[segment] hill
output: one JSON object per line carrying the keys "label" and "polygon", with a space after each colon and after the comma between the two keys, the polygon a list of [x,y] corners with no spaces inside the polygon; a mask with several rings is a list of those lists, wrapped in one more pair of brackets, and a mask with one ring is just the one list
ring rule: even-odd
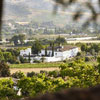
{"label": "hill", "polygon": [[[70,18],[70,15],[68,18],[68,13],[62,12],[61,11],[57,14],[55,16],[52,14],[53,10],[54,3],[49,0],[5,0],[4,14],[4,18],[5,20],[12,19],[16,21],[28,21],[33,20],[41,22],[46,21],[53,21],[57,24],[64,25],[62,24],[66,24],[66,21],[65,20]],[[69,21],[68,19],[67,22]]]}

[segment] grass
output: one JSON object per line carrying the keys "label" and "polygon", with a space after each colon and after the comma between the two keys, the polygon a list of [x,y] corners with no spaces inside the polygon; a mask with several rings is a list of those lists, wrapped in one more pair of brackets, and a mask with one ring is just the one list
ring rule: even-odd
{"label": "grass", "polygon": [[62,62],[58,62],[56,63],[41,63],[29,64],[30,63],[24,64],[12,64],[11,63],[10,68],[46,68],[59,67],[60,64],[62,64]]}
{"label": "grass", "polygon": [[[58,65],[60,65],[64,62],[52,62],[48,63],[36,63],[32,64],[28,63],[22,64],[10,64],[10,68],[55,68],[60,66]],[[93,65],[93,66],[99,64],[95,61],[88,61],[90,62],[86,62],[86,64]],[[68,63],[67,61],[66,63]]]}

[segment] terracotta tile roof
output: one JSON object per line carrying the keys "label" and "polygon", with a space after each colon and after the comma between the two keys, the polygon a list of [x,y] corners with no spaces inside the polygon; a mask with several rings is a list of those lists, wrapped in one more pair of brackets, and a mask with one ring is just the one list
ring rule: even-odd
{"label": "terracotta tile roof", "polygon": [[[69,50],[74,48],[78,48],[76,46],[68,45],[64,46],[58,46],[54,47],[54,51],[58,51],[59,52],[60,51],[61,52]],[[52,50],[52,47],[48,47],[47,50]]]}

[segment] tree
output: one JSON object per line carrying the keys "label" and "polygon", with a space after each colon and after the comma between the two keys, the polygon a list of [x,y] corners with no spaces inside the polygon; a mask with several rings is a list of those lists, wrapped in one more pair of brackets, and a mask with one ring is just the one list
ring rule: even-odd
{"label": "tree", "polygon": [[54,41],[52,44],[52,58],[54,55]]}
{"label": "tree", "polygon": [[21,63],[28,63],[29,61],[23,57],[21,55],[19,58]]}
{"label": "tree", "polygon": [[14,59],[12,58],[14,58],[10,52],[4,52],[3,54],[6,62],[8,62],[12,60]]}
{"label": "tree", "polygon": [[97,60],[98,64],[99,62],[98,66],[99,74],[100,72],[100,57],[98,57]]}
{"label": "tree", "polygon": [[81,51],[87,51],[87,47],[86,44],[82,44],[81,47]]}
{"label": "tree", "polygon": [[45,56],[47,56],[47,46],[45,49]]}
{"label": "tree", "polygon": [[31,60],[31,57],[30,52],[28,58],[29,64]]}
{"label": "tree", "polygon": [[3,51],[2,53],[0,49],[0,61],[4,61],[5,60],[4,58]]}
{"label": "tree", "polygon": [[19,40],[22,46],[24,43],[25,38],[26,39],[24,34],[21,34],[17,37],[19,37]]}
{"label": "tree", "polygon": [[0,62],[0,77],[9,77],[10,75],[10,70],[9,66],[5,63],[4,62]]}
{"label": "tree", "polygon": [[10,41],[12,42],[13,40],[14,44],[14,45],[18,45],[20,43],[22,46],[24,44],[25,36],[24,34],[19,34],[21,35],[16,35],[12,37]]}
{"label": "tree", "polygon": [[18,43],[19,37],[16,35],[12,37],[10,41],[12,42],[13,41],[15,46],[18,45],[19,41]]}
{"label": "tree", "polygon": [[57,45],[63,44],[67,43],[66,42],[65,38],[58,36],[60,37],[56,38],[55,43],[59,44]]}
{"label": "tree", "polygon": [[37,40],[33,43],[32,50],[33,55],[34,54],[38,54],[41,50],[43,48],[41,43]]}

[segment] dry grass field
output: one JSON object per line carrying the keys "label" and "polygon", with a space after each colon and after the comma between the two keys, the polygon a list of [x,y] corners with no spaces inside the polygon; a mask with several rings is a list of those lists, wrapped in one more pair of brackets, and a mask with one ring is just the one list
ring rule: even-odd
{"label": "dry grass field", "polygon": [[42,70],[49,71],[59,70],[59,68],[12,68],[10,69],[11,73],[12,74],[18,71],[20,71],[24,73],[25,74],[29,73],[27,72],[32,72],[33,71],[37,73],[38,73]]}

